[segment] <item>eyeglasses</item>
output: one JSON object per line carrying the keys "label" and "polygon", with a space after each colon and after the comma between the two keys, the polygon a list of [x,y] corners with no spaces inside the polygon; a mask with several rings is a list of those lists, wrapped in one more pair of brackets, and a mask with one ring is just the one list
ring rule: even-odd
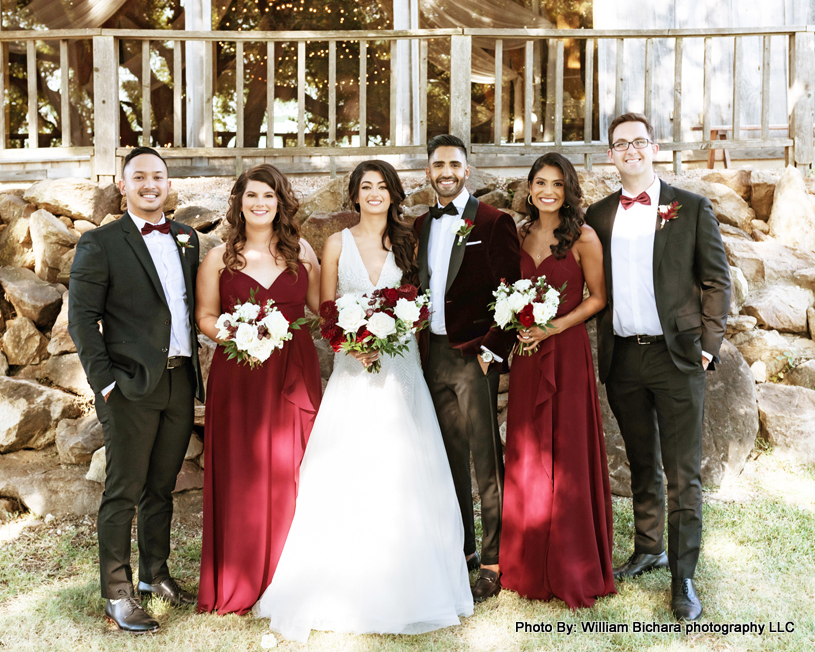
{"label": "eyeglasses", "polygon": [[631,144],[636,149],[643,149],[653,142],[649,140],[640,138],[633,141],[619,141],[612,144],[612,149],[616,151],[621,152],[626,151]]}

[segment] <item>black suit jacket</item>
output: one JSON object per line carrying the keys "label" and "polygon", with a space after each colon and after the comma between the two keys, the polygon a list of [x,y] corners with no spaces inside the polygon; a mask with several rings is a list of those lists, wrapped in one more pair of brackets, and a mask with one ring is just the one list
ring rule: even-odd
{"label": "black suit jacket", "polygon": [[[702,368],[702,349],[713,355],[716,363],[724,334],[729,307],[731,286],[729,268],[718,225],[708,199],[661,182],[659,204],[667,205],[677,200],[681,207],[676,217],[660,228],[661,218],[657,212],[653,256],[653,280],[658,314],[669,352],[678,369],[685,373],[692,373]],[[590,206],[586,214],[586,222],[597,232],[603,247],[608,304],[598,315],[598,362],[600,381],[605,383],[611,364],[614,345],[613,320],[613,285],[611,251],[611,237],[621,195],[619,191]]]}
{"label": "black suit jacket", "polygon": [[[520,278],[520,254],[516,226],[510,216],[470,196],[461,217],[473,221],[473,229],[460,245],[457,237],[452,248],[446,284],[445,305],[445,324],[450,345],[468,355],[479,354],[482,345],[506,361],[511,346],[515,339],[514,333],[507,333],[494,326],[493,316],[487,305],[494,301],[493,292],[504,278],[510,284]],[[417,259],[420,283],[423,289],[429,288],[428,244],[432,219],[426,214],[416,219],[414,227],[419,243]]]}
{"label": "black suit jacket", "polygon": [[[76,345],[80,360],[93,390],[98,393],[114,381],[127,399],[138,400],[148,395],[154,390],[166,367],[171,335],[171,315],[163,289],[151,257],[142,236],[129,214],[125,213],[119,220],[84,233],[77,245],[70,276],[69,293],[69,331]],[[197,382],[196,397],[203,401],[203,387],[198,356],[198,344],[194,320],[196,279],[199,254],[198,239],[194,230],[184,227],[184,233],[192,233],[189,243],[193,246],[179,251],[186,289],[192,356]],[[180,223],[168,220],[174,240],[181,231]]]}

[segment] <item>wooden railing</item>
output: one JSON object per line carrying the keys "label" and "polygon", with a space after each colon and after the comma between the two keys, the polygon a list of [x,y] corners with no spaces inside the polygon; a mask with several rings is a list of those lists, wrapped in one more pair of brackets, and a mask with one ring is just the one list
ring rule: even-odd
{"label": "wooden railing", "polygon": [[[151,71],[151,42],[173,45],[171,67],[173,132],[172,147],[152,142],[151,75],[142,73],[141,140],[193,172],[202,159],[231,159],[240,171],[245,159],[302,161],[309,157],[328,157],[332,173],[337,161],[357,157],[399,156],[420,159],[424,154],[428,129],[428,42],[434,39],[449,41],[449,130],[471,144],[474,162],[481,166],[517,165],[547,150],[561,151],[591,168],[593,156],[606,154],[607,142],[594,126],[599,104],[595,92],[598,52],[615,52],[614,114],[636,109],[650,116],[672,112],[671,135],[657,134],[661,150],[670,153],[675,171],[681,170],[684,152],[714,149],[776,151],[783,147],[787,161],[808,168],[813,165],[813,85],[815,81],[815,26],[798,27],[674,30],[503,30],[465,29],[398,31],[266,32],[205,32],[130,30],[73,30],[0,32],[3,64],[0,68],[0,92],[9,104],[9,46],[25,46],[28,125],[39,125],[37,42],[50,43],[58,53],[60,147],[39,147],[38,139],[19,130],[12,134],[8,108],[0,114],[0,176],[12,179],[20,167],[31,176],[50,164],[88,161],[91,177],[111,181],[117,174],[121,157],[126,153],[119,139],[120,103],[120,45],[124,40],[141,42],[141,71]],[[266,47],[266,124],[274,126],[275,94],[275,48],[296,43],[297,145],[275,148],[273,134],[268,134],[267,147],[244,147],[245,46],[249,43]],[[93,146],[75,146],[71,140],[71,77],[67,46],[74,40],[92,44]],[[390,136],[385,145],[368,142],[367,89],[367,49],[371,41],[390,43]],[[360,44],[357,135],[359,147],[337,144],[336,44],[349,41]],[[492,143],[471,143],[472,120],[471,56],[474,41],[494,43],[495,67]],[[306,145],[307,42],[325,43],[328,50],[328,145]],[[213,56],[215,42],[235,43],[235,146],[215,145]],[[418,114],[408,143],[397,144],[397,70],[393,65],[399,41],[418,43]],[[509,144],[500,124],[507,101],[502,71],[505,41],[525,41],[522,91],[522,137]],[[564,140],[564,43],[570,39],[581,42],[584,107],[582,140]],[[762,38],[760,138],[742,138],[743,39]],[[532,136],[535,83],[533,57],[535,42],[554,43],[554,69],[550,77],[549,102],[554,102],[552,138],[547,142]],[[698,125],[683,121],[683,55],[691,39],[704,41],[704,63],[701,76],[693,81],[703,89],[703,105],[693,108],[701,117]],[[186,96],[194,85],[204,85],[203,146],[189,147],[182,135]],[[712,88],[732,83],[731,140],[710,139]],[[673,106],[656,105],[654,56],[657,42],[673,49]],[[770,79],[787,79],[789,129],[787,136],[770,134]],[[182,49],[185,43],[203,43],[203,79],[183,79]],[[713,44],[718,39],[732,40],[733,67],[728,79],[717,78],[712,63]],[[643,76],[627,76],[626,41],[645,40]],[[771,38],[782,38],[789,56],[785,69],[774,70],[771,64]],[[643,102],[636,106],[626,100],[626,89],[643,84]],[[688,139],[691,127],[699,129],[700,140]],[[24,136],[26,148],[9,147]],[[606,122],[612,117],[607,110],[599,117]]]}

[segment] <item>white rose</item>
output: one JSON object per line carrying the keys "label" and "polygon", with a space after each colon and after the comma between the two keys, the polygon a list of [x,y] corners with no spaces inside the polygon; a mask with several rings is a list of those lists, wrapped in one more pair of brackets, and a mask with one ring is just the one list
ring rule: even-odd
{"label": "white rose", "polygon": [[337,309],[341,311],[343,309],[353,305],[358,305],[359,301],[359,297],[352,293],[348,293],[336,299],[336,303]]}
{"label": "white rose", "polygon": [[529,302],[528,298],[523,294],[519,292],[514,292],[507,299],[509,307],[514,314],[522,310]]}
{"label": "white rose", "polygon": [[233,321],[232,315],[228,313],[223,313],[217,320],[215,324],[215,328],[218,329],[218,339],[223,340],[227,340],[229,337],[229,332],[225,326]]}
{"label": "white rose", "polygon": [[454,220],[451,226],[451,233],[458,234],[460,229],[466,226],[464,219],[460,218]]}
{"label": "white rose", "polygon": [[518,291],[523,292],[532,288],[534,283],[529,279],[521,279],[517,281],[513,284],[514,290]]}
{"label": "white rose", "polygon": [[556,313],[556,308],[547,303],[533,303],[533,314],[536,324],[540,325],[544,325],[552,319]]}
{"label": "white rose", "polygon": [[358,303],[354,302],[339,310],[339,314],[337,324],[343,329],[345,333],[356,333],[360,327],[366,324],[365,312]]}
{"label": "white rose", "polygon": [[240,350],[247,351],[257,339],[257,333],[256,329],[253,325],[245,323],[241,323],[238,327],[235,337],[236,346]]}
{"label": "white rose", "polygon": [[554,302],[559,303],[560,298],[560,294],[558,290],[554,288],[549,288],[545,295],[545,300],[548,302]]}
{"label": "white rose", "polygon": [[396,332],[396,321],[389,315],[383,312],[377,312],[368,321],[367,329],[377,338],[383,339]]}
{"label": "white rose", "polygon": [[403,298],[400,298],[397,302],[394,312],[397,318],[401,320],[410,326],[418,320],[420,315],[420,309],[416,304],[416,303]]}
{"label": "white rose", "polygon": [[506,300],[501,300],[496,303],[495,312],[495,320],[498,326],[503,329],[511,320],[512,316],[512,312],[509,306],[509,302]]}
{"label": "white rose", "polygon": [[247,322],[256,319],[259,313],[260,309],[259,305],[247,302],[238,307],[234,314],[241,320]]}
{"label": "white rose", "polygon": [[190,234],[181,233],[176,236],[179,243],[179,244],[184,245],[188,243],[190,239]]}
{"label": "white rose", "polygon": [[258,360],[264,362],[268,359],[275,347],[275,342],[273,339],[266,337],[255,341],[249,348],[248,353]]}
{"label": "white rose", "polygon": [[271,336],[276,340],[286,339],[289,327],[289,323],[283,314],[276,309],[265,316],[261,323],[267,328]]}

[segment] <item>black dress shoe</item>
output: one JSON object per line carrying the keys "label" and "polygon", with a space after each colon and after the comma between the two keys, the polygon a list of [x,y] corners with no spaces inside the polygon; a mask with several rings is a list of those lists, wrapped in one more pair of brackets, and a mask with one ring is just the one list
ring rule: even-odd
{"label": "black dress shoe", "polygon": [[690,621],[697,620],[702,614],[702,605],[695,591],[692,579],[684,578],[672,578],[672,593],[671,608],[673,613],[677,620],[683,620]]}
{"label": "black dress shoe", "polygon": [[471,558],[467,559],[467,568],[468,572],[476,570],[480,568],[480,557],[476,551]]}
{"label": "black dress shoe", "polygon": [[661,568],[667,568],[669,564],[667,555],[664,551],[659,554],[655,555],[644,553],[636,553],[632,554],[626,563],[617,568],[613,569],[614,578],[618,580],[634,578],[646,572]]}
{"label": "black dress shoe", "polygon": [[181,606],[193,604],[198,600],[195,595],[180,588],[176,581],[172,578],[168,578],[156,584],[149,584],[139,581],[137,589],[143,595],[149,594],[167,601],[176,606]]}
{"label": "black dress shoe", "polygon": [[144,611],[137,599],[133,595],[126,595],[122,598],[114,600],[108,600],[105,607],[106,618],[117,626],[119,630],[137,634],[153,632],[157,631],[160,627],[158,622]]}
{"label": "black dress shoe", "polygon": [[490,597],[498,595],[501,590],[501,586],[499,574],[487,568],[481,568],[476,582],[471,588],[474,602],[479,603],[484,601]]}

